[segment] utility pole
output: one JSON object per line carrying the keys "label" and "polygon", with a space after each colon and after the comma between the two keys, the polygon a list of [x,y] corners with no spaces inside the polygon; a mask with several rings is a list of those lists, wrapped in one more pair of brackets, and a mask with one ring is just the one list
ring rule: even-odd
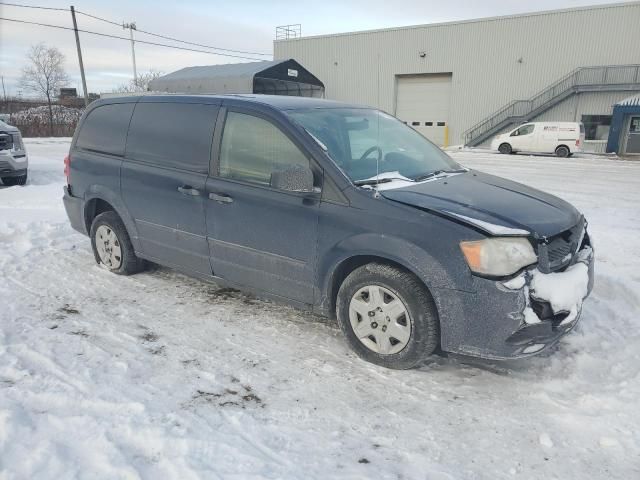
{"label": "utility pole", "polygon": [[4,76],[1,76],[3,93],[4,102],[4,106],[7,110],[7,113],[11,114],[11,106],[7,101],[7,97],[5,87]]}
{"label": "utility pole", "polygon": [[71,12],[76,43],[80,70],[82,82],[85,103],[85,107],[88,106],[89,102],[84,68],[81,49],[78,29],[76,19],[74,6],[70,7]]}
{"label": "utility pole", "polygon": [[130,31],[131,46],[132,54],[133,65],[134,81],[134,85],[137,85],[137,71],[136,67],[135,48],[135,42],[133,32],[135,30],[137,30],[135,21],[131,23],[123,23],[123,29],[129,29]]}

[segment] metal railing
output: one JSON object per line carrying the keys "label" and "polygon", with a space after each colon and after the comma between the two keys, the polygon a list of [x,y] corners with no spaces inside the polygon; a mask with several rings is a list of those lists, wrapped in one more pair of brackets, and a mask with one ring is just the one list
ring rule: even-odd
{"label": "metal railing", "polygon": [[276,40],[286,40],[294,38],[301,38],[301,24],[293,24],[291,25],[276,26]]}
{"label": "metal railing", "polygon": [[629,86],[637,85],[640,89],[640,65],[614,65],[610,66],[581,67],[574,70],[567,75],[527,100],[519,100],[513,101],[464,132],[465,144],[473,146],[481,142],[496,131],[518,119],[528,120],[532,117],[546,110],[568,96],[581,90],[600,90],[605,91],[615,89],[614,87]]}

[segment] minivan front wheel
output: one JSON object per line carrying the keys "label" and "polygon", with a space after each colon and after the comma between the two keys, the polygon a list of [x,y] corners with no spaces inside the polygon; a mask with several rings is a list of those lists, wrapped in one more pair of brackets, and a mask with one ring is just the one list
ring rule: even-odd
{"label": "minivan front wheel", "polygon": [[512,146],[508,143],[502,143],[499,147],[499,149],[498,149],[501,154],[512,154]]}
{"label": "minivan front wheel", "polygon": [[136,256],[125,226],[121,219],[115,211],[107,211],[96,216],[92,223],[90,231],[91,244],[96,262],[110,271],[117,274],[128,275],[136,273],[142,270],[144,266],[144,262]]}
{"label": "minivan front wheel", "polygon": [[348,275],[339,289],[336,308],[338,321],[350,345],[359,356],[368,361],[388,368],[405,369],[416,367],[431,355],[439,344],[439,327],[436,309],[432,297],[419,279],[407,271],[388,265],[377,263],[371,263],[358,268]]}

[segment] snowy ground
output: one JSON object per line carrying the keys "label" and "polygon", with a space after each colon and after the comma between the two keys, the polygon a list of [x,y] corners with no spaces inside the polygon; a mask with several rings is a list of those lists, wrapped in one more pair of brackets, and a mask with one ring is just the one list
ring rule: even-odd
{"label": "snowy ground", "polygon": [[0,189],[0,479],[69,478],[208,478],[266,478],[581,479],[640,479],[640,164],[591,156],[566,160],[462,151],[452,155],[463,164],[542,188],[573,202],[588,217],[597,255],[596,289],[586,303],[582,323],[548,355],[524,361],[492,364],[471,363],[459,358],[439,358],[418,371],[391,371],[366,364],[349,351],[336,325],[318,317],[254,299],[162,269],[126,278],[110,274],[94,265],[88,239],[70,230],[62,205],[62,163],[68,140],[26,140],[32,162],[28,186]]}

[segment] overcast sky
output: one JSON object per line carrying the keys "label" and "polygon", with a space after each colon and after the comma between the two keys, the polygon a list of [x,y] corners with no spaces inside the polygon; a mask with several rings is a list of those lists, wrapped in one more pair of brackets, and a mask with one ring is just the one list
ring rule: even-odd
{"label": "overcast sky", "polygon": [[[450,0],[446,1],[410,0],[318,0],[314,1],[252,0],[223,1],[197,0],[166,1],[162,0],[73,0],[77,10],[118,22],[136,22],[139,29],[199,43],[233,49],[272,54],[276,26],[297,23],[302,25],[303,36],[466,19],[616,2],[601,0],[539,0],[535,2],[516,2],[512,0]],[[73,86],[80,88],[79,72],[73,32],[0,21],[0,72],[4,77],[8,95],[16,95],[20,89],[18,82],[25,55],[31,45],[41,41],[59,48],[66,56],[66,69]],[[89,92],[105,92],[129,81],[132,75],[130,42],[80,33]],[[186,66],[236,62],[242,60],[214,55],[175,50],[136,43],[138,73],[154,69],[167,73]],[[19,19],[71,27],[71,13],[20,8],[0,4],[0,17]],[[128,32],[117,26],[98,21],[85,16],[78,16],[79,28],[113,35],[128,36]],[[12,3],[68,8],[66,4],[56,0],[12,0]],[[172,43],[137,33],[138,38],[159,42]],[[272,57],[253,55],[257,58],[269,59]]]}

